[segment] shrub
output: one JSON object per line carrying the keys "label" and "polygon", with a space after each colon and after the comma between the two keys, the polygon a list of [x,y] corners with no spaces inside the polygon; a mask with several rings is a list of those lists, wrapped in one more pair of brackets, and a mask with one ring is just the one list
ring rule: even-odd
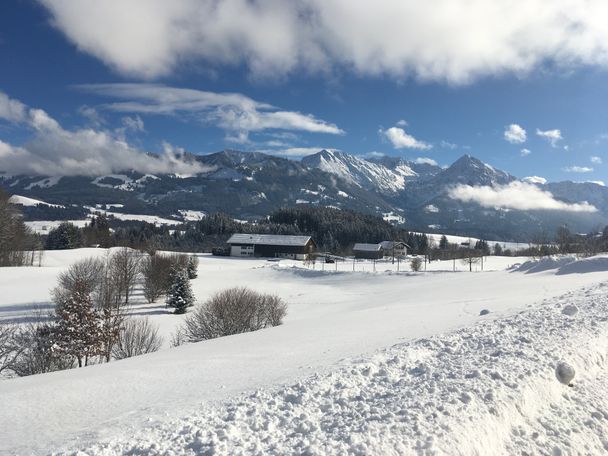
{"label": "shrub", "polygon": [[422,261],[420,257],[413,257],[410,262],[410,266],[412,271],[417,272],[421,270],[422,265]]}
{"label": "shrub", "polygon": [[284,301],[279,296],[259,293],[244,287],[235,287],[217,293],[193,312],[185,321],[180,334],[180,340],[188,342],[195,342],[230,335],[258,330],[263,328],[280,325],[286,313],[287,307]]}
{"label": "shrub", "polygon": [[163,339],[158,333],[158,326],[152,324],[147,318],[132,318],[125,321],[120,331],[117,341],[113,348],[112,352],[114,359],[122,359],[140,355],[157,351],[162,347]]}

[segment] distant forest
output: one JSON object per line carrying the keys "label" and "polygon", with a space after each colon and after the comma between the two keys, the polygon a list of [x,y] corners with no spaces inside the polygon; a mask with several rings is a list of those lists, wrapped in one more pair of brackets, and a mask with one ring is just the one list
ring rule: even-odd
{"label": "distant forest", "polygon": [[387,240],[402,240],[412,247],[413,253],[426,251],[428,247],[428,239],[426,235],[413,233],[401,228],[396,227],[378,217],[353,211],[319,207],[282,208],[274,212],[265,219],[257,222],[244,222],[236,221],[228,215],[220,213],[211,214],[196,222],[189,222],[177,227],[157,226],[147,223],[121,222],[108,219],[102,216],[94,218],[89,226],[79,229],[66,222],[50,232],[47,238],[46,247],[52,249],[73,248],[77,246],[99,245],[105,247],[116,245],[133,247],[140,249],[187,251],[192,252],[211,252],[213,248],[223,247],[228,238],[234,233],[280,234],[291,235],[311,235],[320,250],[340,254],[349,253],[354,243],[358,242],[375,243]]}

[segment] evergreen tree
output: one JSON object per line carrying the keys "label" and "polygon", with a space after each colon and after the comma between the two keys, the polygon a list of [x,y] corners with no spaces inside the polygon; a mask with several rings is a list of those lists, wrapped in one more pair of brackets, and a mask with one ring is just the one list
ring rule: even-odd
{"label": "evergreen tree", "polygon": [[439,248],[442,250],[447,250],[449,246],[449,243],[447,237],[444,235],[442,235],[439,244]]}
{"label": "evergreen tree", "polygon": [[67,222],[63,222],[57,227],[49,232],[46,242],[46,249],[50,250],[69,249],[78,248],[82,246],[81,233],[77,227],[71,223]]}
{"label": "evergreen tree", "polygon": [[503,254],[503,250],[501,245],[498,243],[496,243],[494,247],[494,255],[495,255],[499,256]]}
{"label": "evergreen tree", "polygon": [[198,274],[198,258],[194,256],[189,256],[187,265],[186,269],[187,271],[188,279],[193,279],[197,278]]}
{"label": "evergreen tree", "polygon": [[58,323],[55,335],[55,347],[61,353],[75,357],[80,367],[87,365],[89,359],[102,353],[103,331],[101,318],[99,314],[94,308],[90,295],[80,287],[75,287],[74,291],[60,303],[57,309]]}
{"label": "evergreen tree", "polygon": [[186,271],[182,269],[175,269],[172,275],[172,283],[171,290],[167,297],[166,305],[175,309],[174,314],[181,314],[185,313],[187,308],[194,305],[194,296],[189,281],[188,276]]}

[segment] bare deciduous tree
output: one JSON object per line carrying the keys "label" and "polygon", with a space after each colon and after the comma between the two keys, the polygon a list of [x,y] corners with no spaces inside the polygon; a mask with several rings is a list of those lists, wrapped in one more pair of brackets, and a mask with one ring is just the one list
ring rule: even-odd
{"label": "bare deciduous tree", "polygon": [[16,337],[18,329],[13,325],[0,325],[0,373],[12,370],[15,362],[24,349],[18,343]]}
{"label": "bare deciduous tree", "polygon": [[41,321],[38,321],[22,325],[14,335],[16,344],[20,347],[20,351],[18,355],[11,364],[11,371],[20,376],[26,376],[73,368],[74,364],[74,359],[70,356],[60,353],[54,349],[54,342],[56,327],[54,324]]}
{"label": "bare deciduous tree", "polygon": [[77,283],[86,293],[97,295],[103,280],[105,269],[105,264],[102,260],[94,258],[87,258],[74,263],[65,271],[59,274],[57,287],[52,292],[54,301],[58,303],[64,300],[74,292]]}
{"label": "bare deciduous tree", "polygon": [[185,321],[180,333],[180,340],[193,342],[246,332],[255,331],[267,327],[280,325],[286,313],[287,307],[283,300],[276,296],[259,293],[244,287],[236,287],[219,292],[194,311]]}
{"label": "bare deciduous tree", "polygon": [[142,262],[142,272],[144,280],[143,288],[145,297],[148,302],[152,303],[170,290],[171,285],[170,276],[172,268],[172,257],[158,254],[145,258]]}
{"label": "bare deciduous tree", "polygon": [[112,276],[120,298],[123,299],[125,304],[129,304],[129,299],[134,288],[140,271],[141,253],[126,247],[118,250],[112,254],[109,261],[109,265]]}
{"label": "bare deciduous tree", "polygon": [[130,318],[125,321],[121,327],[117,341],[113,348],[112,353],[115,359],[122,359],[153,352],[159,350],[163,344],[163,339],[158,333],[158,326],[152,324],[147,317],[145,318]]}

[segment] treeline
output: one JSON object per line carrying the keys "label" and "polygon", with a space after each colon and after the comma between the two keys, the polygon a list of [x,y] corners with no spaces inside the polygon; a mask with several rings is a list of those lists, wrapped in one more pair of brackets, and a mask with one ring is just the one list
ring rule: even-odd
{"label": "treeline", "polygon": [[230,236],[235,233],[298,235],[311,235],[320,250],[341,254],[348,254],[355,242],[376,243],[386,240],[397,240],[404,241],[411,246],[412,253],[425,253],[429,247],[428,237],[424,234],[412,233],[402,228],[396,227],[378,217],[347,210],[303,207],[281,209],[273,213],[269,217],[258,222],[240,222],[223,213],[211,214],[196,222],[187,223],[177,228],[159,227],[144,222],[118,225],[102,216],[94,218],[89,226],[80,229],[66,222],[50,232],[46,241],[46,249],[64,249],[95,245],[103,247],[126,246],[147,251],[165,250],[199,252],[210,252],[214,248],[223,246]]}
{"label": "treeline", "polygon": [[29,265],[33,264],[41,258],[42,243],[40,238],[32,233],[24,224],[21,214],[13,204],[9,203],[9,196],[0,188],[0,267]]}

